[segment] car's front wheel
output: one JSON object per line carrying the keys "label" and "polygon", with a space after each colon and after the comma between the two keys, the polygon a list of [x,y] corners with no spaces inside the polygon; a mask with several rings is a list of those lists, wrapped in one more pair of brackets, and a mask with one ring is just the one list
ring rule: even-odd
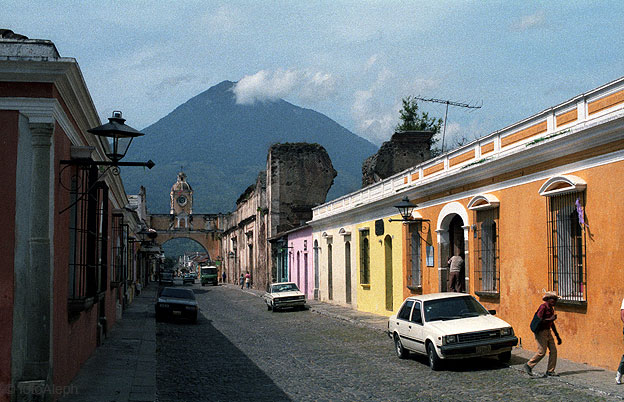
{"label": "car's front wheel", "polygon": [[268,302],[267,305],[267,310],[270,311],[272,310],[272,308],[270,304]]}
{"label": "car's front wheel", "polygon": [[409,353],[403,346],[401,341],[399,335],[395,333],[394,335],[395,351],[399,359],[403,359],[407,357]]}
{"label": "car's front wheel", "polygon": [[427,351],[429,363],[430,368],[435,371],[439,370],[441,366],[441,360],[438,355],[435,349],[435,347],[432,343],[428,343],[427,346]]}

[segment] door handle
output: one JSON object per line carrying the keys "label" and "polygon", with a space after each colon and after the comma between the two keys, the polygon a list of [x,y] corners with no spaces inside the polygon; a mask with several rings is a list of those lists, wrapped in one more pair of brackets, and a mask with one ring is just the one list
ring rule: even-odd
{"label": "door handle", "polygon": [[410,325],[407,327],[410,329],[413,327]]}

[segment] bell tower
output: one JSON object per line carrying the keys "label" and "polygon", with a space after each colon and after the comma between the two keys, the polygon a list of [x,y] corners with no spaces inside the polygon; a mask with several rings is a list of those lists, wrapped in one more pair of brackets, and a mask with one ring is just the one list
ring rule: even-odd
{"label": "bell tower", "polygon": [[170,200],[171,204],[170,211],[170,215],[173,215],[174,220],[173,225],[176,228],[190,228],[190,217],[193,212],[192,208],[193,200],[193,190],[186,180],[186,175],[182,170],[178,174],[176,183],[172,186],[170,194]]}

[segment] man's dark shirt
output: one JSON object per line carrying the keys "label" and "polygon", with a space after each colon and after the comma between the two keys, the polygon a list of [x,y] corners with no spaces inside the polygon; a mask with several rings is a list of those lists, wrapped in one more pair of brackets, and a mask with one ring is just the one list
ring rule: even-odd
{"label": "man's dark shirt", "polygon": [[544,302],[543,304],[538,307],[537,313],[538,317],[542,320],[541,329],[550,329],[552,325],[553,321],[549,320],[554,314],[554,308],[549,305],[548,302]]}

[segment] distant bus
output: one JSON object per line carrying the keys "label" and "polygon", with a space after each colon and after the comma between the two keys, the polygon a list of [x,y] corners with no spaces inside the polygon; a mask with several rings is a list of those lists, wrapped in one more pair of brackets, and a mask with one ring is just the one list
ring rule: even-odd
{"label": "distant bus", "polygon": [[208,283],[212,283],[215,287],[218,283],[218,270],[216,266],[203,265],[200,272],[201,278],[201,285],[204,286]]}

